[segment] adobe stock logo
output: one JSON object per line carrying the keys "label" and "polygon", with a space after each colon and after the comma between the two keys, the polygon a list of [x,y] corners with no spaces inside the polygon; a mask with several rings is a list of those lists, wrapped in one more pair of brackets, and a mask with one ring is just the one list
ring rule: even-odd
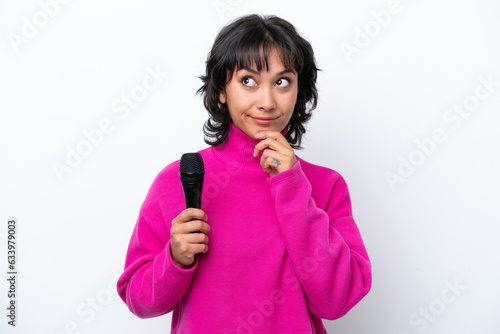
{"label": "adobe stock logo", "polygon": [[233,11],[236,7],[240,6],[243,1],[244,0],[215,0],[212,4],[220,20],[225,20],[225,13]]}
{"label": "adobe stock logo", "polygon": [[156,67],[146,66],[146,73],[141,83],[133,86],[129,93],[122,93],[112,104],[111,111],[118,115],[119,120],[112,121],[114,119],[107,117],[102,118],[96,127],[89,129],[82,129],[83,138],[77,142],[74,146],[66,145],[66,154],[64,160],[60,161],[52,161],[51,166],[59,182],[63,182],[65,175],[70,173],[82,163],[84,158],[88,156],[93,152],[95,148],[101,145],[106,137],[105,136],[111,134],[115,129],[120,120],[122,121],[129,117],[133,109],[137,109],[144,100],[148,97],[150,93],[157,89],[164,80],[168,73],[162,71],[157,64]]}
{"label": "adobe stock logo", "polygon": [[384,28],[386,28],[391,22],[394,16],[401,13],[402,8],[399,0],[390,0],[387,5],[387,9],[382,9],[377,11],[373,10],[370,13],[373,20],[368,21],[362,29],[357,26],[353,29],[355,33],[352,44],[343,41],[340,45],[341,50],[348,63],[352,63],[352,56],[356,54],[360,54],[362,50],[369,46],[374,38],[378,36]]}
{"label": "adobe stock logo", "polygon": [[106,286],[94,293],[89,295],[85,300],[80,302],[76,307],[75,312],[78,317],[69,320],[65,323],[59,324],[59,329],[54,332],[49,333],[51,334],[74,334],[89,333],[84,328],[94,321],[110,304],[116,300],[119,300],[116,290],[116,284],[121,274],[118,270],[113,270]]}
{"label": "adobe stock logo", "polygon": [[[438,150],[438,146],[448,140],[450,132],[440,127],[436,127],[431,132],[430,136],[426,138],[413,140],[416,148],[404,156],[398,155],[399,164],[394,172],[390,171],[384,173],[385,180],[393,193],[399,183],[403,183],[416,172],[417,168],[421,166]],[[453,107],[446,110],[443,114],[442,118],[445,123],[450,123],[453,130],[458,130],[463,123],[465,119],[467,119],[480,107],[481,103],[494,94],[500,86],[500,81],[493,81],[493,76],[491,73],[486,79],[483,75],[478,77],[479,84],[476,87],[473,93],[465,97],[462,102],[453,104]]]}
{"label": "adobe stock logo", "polygon": [[21,45],[27,44],[31,40],[39,34],[40,30],[49,24],[50,20],[57,16],[62,5],[68,4],[71,0],[42,0],[37,3],[39,3],[40,9],[34,13],[30,19],[25,16],[22,19],[22,25],[19,34],[11,32],[6,35],[12,47],[16,53],[19,53]]}
{"label": "adobe stock logo", "polygon": [[[410,326],[415,327],[417,332],[420,333],[424,332],[430,325],[438,319],[438,317],[446,311],[450,305],[457,301],[458,297],[462,295],[463,292],[467,290],[466,286],[459,283],[457,279],[454,279],[453,283],[446,279],[444,281],[445,286],[441,291],[439,297],[432,299],[427,305],[419,307],[418,311],[411,313],[408,319]],[[410,334],[408,331],[404,331],[399,334]]]}

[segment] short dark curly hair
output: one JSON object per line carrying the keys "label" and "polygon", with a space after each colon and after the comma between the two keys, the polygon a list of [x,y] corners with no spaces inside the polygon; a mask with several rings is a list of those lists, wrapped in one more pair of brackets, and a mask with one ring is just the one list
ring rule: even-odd
{"label": "short dark curly hair", "polygon": [[222,104],[219,100],[220,93],[225,91],[226,84],[231,80],[235,68],[241,69],[253,64],[257,64],[257,70],[261,71],[264,66],[268,69],[268,57],[273,50],[277,51],[285,68],[296,70],[298,77],[298,92],[297,101],[291,118],[287,126],[286,139],[291,146],[296,149],[301,149],[302,136],[305,132],[304,124],[311,118],[312,112],[317,106],[318,95],[316,84],[318,68],[317,68],[312,47],[309,42],[299,35],[293,25],[287,21],[276,16],[263,16],[252,14],[237,19],[224,27],[217,36],[206,62],[206,74],[199,77],[204,83],[196,93],[202,94],[204,105],[210,115],[203,128],[206,143],[213,146],[223,145],[227,141],[230,125],[232,120],[226,103]]}

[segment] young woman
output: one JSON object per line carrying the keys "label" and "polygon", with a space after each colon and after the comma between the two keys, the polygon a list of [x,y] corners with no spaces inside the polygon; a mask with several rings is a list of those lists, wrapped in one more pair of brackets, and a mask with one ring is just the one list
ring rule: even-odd
{"label": "young woman", "polygon": [[173,311],[171,333],[327,333],[320,318],[333,320],[344,315],[369,292],[371,285],[371,265],[360,234],[353,219],[347,185],[340,174],[330,169],[309,163],[295,155],[294,149],[300,148],[304,127],[317,103],[316,77],[318,72],[310,44],[298,34],[291,24],[279,17],[251,15],[240,18],[223,28],[217,37],[208,58],[201,93],[210,116],[204,127],[205,141],[212,146],[199,152],[203,157],[206,171],[202,199],[202,209],[183,209],[184,198],[178,172],[179,161],[172,163],[162,170],[153,183],[142,206],[129,246],[124,271],[117,284],[119,294],[134,314],[142,318],[154,317]]}

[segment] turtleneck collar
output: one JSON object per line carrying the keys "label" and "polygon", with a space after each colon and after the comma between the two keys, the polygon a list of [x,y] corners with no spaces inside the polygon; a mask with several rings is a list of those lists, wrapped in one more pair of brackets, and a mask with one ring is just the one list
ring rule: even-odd
{"label": "turtleneck collar", "polygon": [[[261,141],[251,137],[238,128],[232,123],[230,123],[230,129],[228,134],[228,138],[225,144],[212,148],[215,155],[224,162],[232,166],[253,171],[263,171],[260,162],[261,152],[259,156],[253,157],[255,146]],[[280,132],[283,136],[287,133],[286,127]]]}

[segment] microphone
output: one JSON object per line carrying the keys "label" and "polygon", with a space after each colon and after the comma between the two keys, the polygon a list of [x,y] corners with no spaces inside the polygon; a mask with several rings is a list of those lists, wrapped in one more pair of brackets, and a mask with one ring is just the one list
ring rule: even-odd
{"label": "microphone", "polygon": [[[184,193],[186,208],[196,208],[201,209],[201,197],[205,171],[202,156],[198,153],[184,153],[180,159],[179,173]],[[188,221],[196,220],[194,218]],[[201,233],[198,230],[197,233]]]}

